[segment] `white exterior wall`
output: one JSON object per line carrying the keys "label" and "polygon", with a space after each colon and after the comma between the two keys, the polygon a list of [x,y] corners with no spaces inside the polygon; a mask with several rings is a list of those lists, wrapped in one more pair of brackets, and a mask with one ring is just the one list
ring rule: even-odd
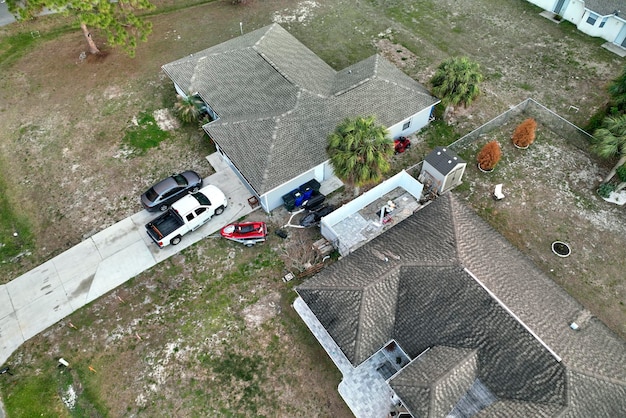
{"label": "white exterior wall", "polygon": [[320,223],[321,233],[327,240],[335,245],[342,256],[348,255],[350,249],[341,244],[341,238],[332,227],[347,217],[357,212],[382,196],[398,187],[402,188],[411,194],[418,200],[421,198],[423,188],[422,184],[407,173],[404,169],[401,172],[383,182],[367,192],[361,195],[322,218]]}
{"label": "white exterior wall", "polygon": [[530,3],[534,4],[539,7],[540,7],[545,10],[552,11],[553,8],[555,4],[555,0],[526,0]]}
{"label": "white exterior wall", "polygon": [[315,178],[320,184],[324,179],[324,166],[326,162],[321,164],[270,191],[260,196],[260,201],[261,205],[266,212],[269,212],[274,209],[283,205],[282,196],[297,188],[303,184]]}
{"label": "white exterior wall", "polygon": [[[576,25],[578,30],[588,35],[602,38],[610,42],[620,45],[624,40],[624,34],[623,30],[626,26],[626,19],[612,15],[606,16],[602,16],[595,12],[585,8],[585,4],[583,0],[565,0],[562,10],[562,18]],[[526,0],[545,10],[552,12],[557,12],[554,10],[559,0]],[[594,25],[587,23],[587,20],[592,13],[598,16]],[[608,17],[603,27],[599,27],[604,17]],[[621,10],[622,17],[626,10]]]}
{"label": "white exterior wall", "polygon": [[[400,136],[407,136],[421,129],[427,125],[434,105],[430,107],[423,110],[400,122],[395,124],[388,128],[389,133],[390,137],[395,139]],[[410,126],[406,130],[402,130],[403,125],[410,120]]]}
{"label": "white exterior wall", "polygon": [[[580,21],[585,10],[583,2],[580,0],[565,0],[562,10],[562,18],[571,22],[577,25]],[[555,8],[557,4],[558,0],[527,0],[528,2],[533,4],[547,11],[555,13]]]}
{"label": "white exterior wall", "polygon": [[598,27],[604,18],[603,16],[598,16],[594,25],[587,23],[587,18],[594,12],[586,10],[580,22],[578,23],[577,28],[588,35],[596,37],[600,37],[610,42],[618,43],[618,36],[624,25],[624,20],[614,16],[610,15],[602,28]]}
{"label": "white exterior wall", "polygon": [[562,14],[563,19],[568,21],[578,26],[579,22],[580,23],[584,13],[585,12],[584,5],[581,1],[577,0],[569,0],[569,3],[563,11],[563,16]]}

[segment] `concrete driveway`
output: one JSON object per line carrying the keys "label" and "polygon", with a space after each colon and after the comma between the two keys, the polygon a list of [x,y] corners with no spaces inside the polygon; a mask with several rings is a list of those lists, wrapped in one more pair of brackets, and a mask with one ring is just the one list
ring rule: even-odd
{"label": "concrete driveway", "polygon": [[228,198],[229,204],[223,214],[215,217],[199,229],[184,236],[180,244],[159,249],[148,237],[144,225],[158,214],[141,211],[96,234],[72,248],[6,284],[0,286],[0,364],[4,363],[13,352],[24,342],[88,303],[107,293],[128,280],[194,243],[217,232],[225,225],[237,220],[253,211],[246,200],[252,195],[230,168],[216,161],[217,156],[213,154],[208,159],[216,169],[216,173],[205,179],[206,184],[214,184],[221,188]]}
{"label": "concrete driveway", "polygon": [[14,17],[11,13],[9,13],[7,5],[5,1],[1,0],[0,1],[0,26],[3,26],[12,23],[16,21]]}

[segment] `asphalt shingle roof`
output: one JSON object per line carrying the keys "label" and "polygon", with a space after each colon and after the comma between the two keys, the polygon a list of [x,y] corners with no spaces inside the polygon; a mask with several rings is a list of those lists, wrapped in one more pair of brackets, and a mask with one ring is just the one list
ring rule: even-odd
{"label": "asphalt shingle roof", "polygon": [[[198,94],[221,118],[203,127],[257,192],[263,194],[328,159],[325,149],[327,137],[345,117],[375,115],[378,122],[386,126],[391,126],[438,102],[425,88],[381,57],[376,55],[338,72],[334,70],[280,26],[273,24],[163,66],[163,70],[183,90]],[[256,150],[263,150],[261,159]]]}
{"label": "asphalt shingle roof", "polygon": [[623,18],[626,16],[626,5],[623,0],[584,0],[585,8],[586,8],[602,16],[606,16],[612,14],[616,11],[620,11],[619,16]]}
{"label": "asphalt shingle roof", "polygon": [[[330,266],[298,287],[297,291],[355,367],[393,338],[412,359],[426,351],[446,347],[462,350],[475,350],[477,361],[476,376],[499,400],[479,412],[477,416],[543,416],[588,417],[591,411],[599,411],[594,416],[617,416],[626,409],[626,343],[593,317],[577,332],[568,327],[585,309],[547,277],[529,260],[453,195],[446,194],[340,261]],[[445,409],[458,394],[458,387],[444,385],[440,392],[425,389],[424,378],[412,377],[408,368],[390,380],[392,385],[412,412],[432,414],[434,404]],[[448,359],[431,356],[430,360],[446,365],[455,364],[453,351]],[[429,360],[427,352],[412,363]],[[466,377],[462,386],[466,386],[472,374],[462,375]]]}
{"label": "asphalt shingle roof", "polygon": [[459,164],[464,163],[464,162],[455,152],[448,148],[437,146],[426,156],[425,161],[435,168],[440,173],[443,175],[447,175],[454,168]]}

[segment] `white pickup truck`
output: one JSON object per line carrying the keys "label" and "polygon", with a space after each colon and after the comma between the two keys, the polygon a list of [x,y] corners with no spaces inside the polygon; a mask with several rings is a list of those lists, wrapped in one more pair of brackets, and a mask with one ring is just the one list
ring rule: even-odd
{"label": "white pickup truck", "polygon": [[150,222],[145,226],[148,234],[155,243],[161,248],[170,244],[175,245],[180,243],[183,235],[200,227],[210,220],[213,216],[222,214],[228,204],[227,199],[222,191],[213,185],[208,185],[196,193],[190,194],[172,204],[170,208],[164,213]]}

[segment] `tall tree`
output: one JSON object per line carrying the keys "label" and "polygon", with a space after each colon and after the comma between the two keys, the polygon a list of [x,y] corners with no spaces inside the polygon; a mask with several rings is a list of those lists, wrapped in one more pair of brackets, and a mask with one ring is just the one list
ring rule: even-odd
{"label": "tall tree", "polygon": [[623,115],[615,117],[608,117],[604,119],[603,126],[594,132],[594,136],[597,142],[593,146],[593,151],[598,155],[604,158],[612,158],[617,157],[619,158],[617,162],[604,180],[606,184],[616,173],[617,168],[626,163],[626,114]]}
{"label": "tall tree", "polygon": [[394,152],[393,141],[389,138],[387,128],[376,124],[374,116],[346,119],[336,127],[335,131],[329,135],[327,142],[327,151],[335,174],[341,179],[354,187],[354,195],[358,195],[361,186],[377,183],[382,179],[383,175],[389,171],[390,167],[389,161]]}
{"label": "tall tree", "polygon": [[132,57],[135,53],[138,40],[145,41],[152,30],[152,25],[136,15],[136,11],[153,9],[155,7],[147,0],[120,0],[116,1],[106,0],[7,0],[8,9],[19,21],[35,18],[45,9],[75,17],[86,39],[90,53],[95,54],[100,52],[94,41],[89,28],[92,27],[102,30],[107,39],[108,44],[112,46],[119,46]]}
{"label": "tall tree", "polygon": [[431,79],[432,89],[433,94],[440,98],[447,110],[451,107],[462,105],[465,107],[469,106],[480,94],[479,84],[483,79],[479,64],[470,60],[466,57],[454,57],[446,60],[440,64]]}

